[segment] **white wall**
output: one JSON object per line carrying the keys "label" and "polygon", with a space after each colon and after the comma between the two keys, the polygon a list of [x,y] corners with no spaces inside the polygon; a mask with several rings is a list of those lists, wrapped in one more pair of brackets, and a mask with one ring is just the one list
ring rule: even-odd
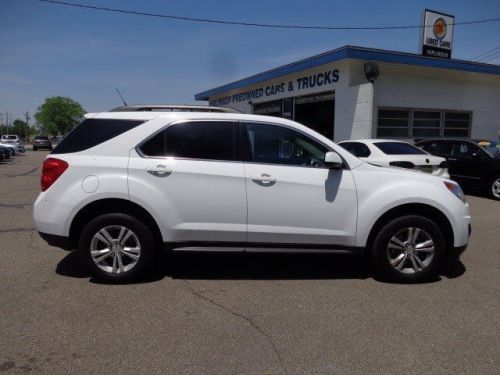
{"label": "white wall", "polygon": [[500,133],[500,76],[432,68],[426,68],[397,64],[379,63],[380,75],[375,84],[374,96],[373,135],[376,136],[377,116],[378,107],[402,107],[432,109],[457,110],[472,111],[472,138],[497,138]]}

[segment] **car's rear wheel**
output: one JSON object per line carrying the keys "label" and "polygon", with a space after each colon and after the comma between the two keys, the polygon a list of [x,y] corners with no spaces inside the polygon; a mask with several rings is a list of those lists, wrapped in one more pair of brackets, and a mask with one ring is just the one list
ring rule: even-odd
{"label": "car's rear wheel", "polygon": [[37,147],[33,146],[33,151],[37,151]]}
{"label": "car's rear wheel", "polygon": [[403,282],[419,282],[427,280],[437,275],[442,264],[446,250],[444,237],[439,227],[433,221],[421,216],[412,215],[402,217],[391,221],[384,226],[375,239],[373,247],[374,261],[381,276],[392,281]]}
{"label": "car's rear wheel", "polygon": [[500,176],[496,176],[491,180],[490,185],[490,187],[489,192],[491,197],[496,200],[500,200]]}
{"label": "car's rear wheel", "polygon": [[90,221],[82,230],[78,246],[78,250],[89,270],[99,280],[115,282],[119,283],[133,281],[143,274],[153,257],[155,242],[153,234],[143,223],[134,217],[123,213],[111,213],[99,216]]}

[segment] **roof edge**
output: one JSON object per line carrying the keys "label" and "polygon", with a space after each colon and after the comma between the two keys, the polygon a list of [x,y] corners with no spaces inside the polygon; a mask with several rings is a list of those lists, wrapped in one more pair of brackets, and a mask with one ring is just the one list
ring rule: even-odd
{"label": "roof edge", "polygon": [[442,59],[424,56],[411,53],[347,45],[342,47],[278,67],[229,83],[204,91],[195,95],[195,100],[208,100],[210,96],[216,95],[225,92],[276,78],[329,63],[346,59],[369,60],[381,62],[397,63],[409,65],[415,65],[480,73],[489,74],[500,75],[500,65],[489,64],[456,59]]}

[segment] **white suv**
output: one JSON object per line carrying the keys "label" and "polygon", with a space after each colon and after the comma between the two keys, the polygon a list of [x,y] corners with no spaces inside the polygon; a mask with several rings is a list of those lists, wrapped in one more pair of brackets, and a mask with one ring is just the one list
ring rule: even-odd
{"label": "white suv", "polygon": [[108,112],[91,116],[65,138],[44,161],[41,182],[42,191],[34,205],[34,221],[42,237],[50,244],[78,251],[84,264],[99,278],[118,282],[131,280],[144,272],[160,247],[178,251],[219,251],[276,252],[291,251],[366,254],[372,258],[377,270],[388,279],[406,282],[419,281],[436,275],[445,259],[458,256],[466,247],[470,231],[469,209],[461,189],[455,182],[431,175],[370,165],[309,128],[288,120],[271,117],[231,113],[163,112]]}

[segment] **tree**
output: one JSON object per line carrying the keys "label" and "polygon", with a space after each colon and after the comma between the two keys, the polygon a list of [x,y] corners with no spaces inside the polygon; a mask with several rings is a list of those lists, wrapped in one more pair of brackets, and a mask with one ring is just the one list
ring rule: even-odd
{"label": "tree", "polygon": [[17,134],[21,139],[25,139],[29,137],[30,133],[30,129],[28,124],[24,121],[19,119],[15,119],[11,127],[9,128],[9,132],[13,134]]}
{"label": "tree", "polygon": [[82,119],[85,112],[81,105],[77,102],[70,98],[57,96],[46,98],[43,104],[38,109],[38,111],[35,115],[35,119],[42,127],[43,132],[54,136],[65,134],[74,128]]}

